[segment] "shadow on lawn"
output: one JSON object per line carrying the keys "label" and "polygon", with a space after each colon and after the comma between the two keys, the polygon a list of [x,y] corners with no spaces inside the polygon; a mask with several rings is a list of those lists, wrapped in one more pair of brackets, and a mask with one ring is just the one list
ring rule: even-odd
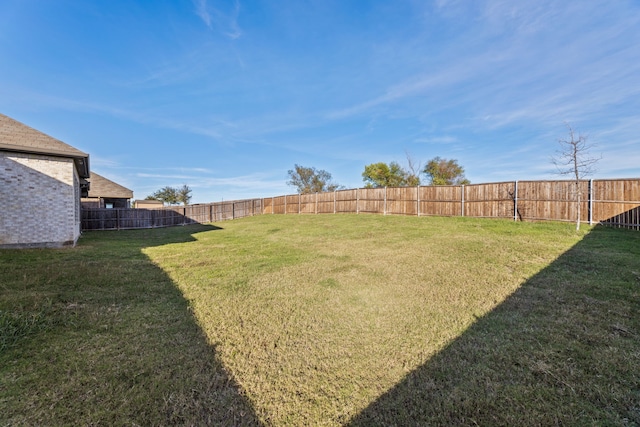
{"label": "shadow on lawn", "polygon": [[[0,388],[0,425],[260,425],[255,409],[220,360],[172,279],[143,253],[145,248],[194,241],[199,233],[220,229],[207,224],[163,229],[86,233],[78,248],[55,251],[3,251],[0,270],[4,276],[2,305],[29,299],[28,306],[35,306],[34,295],[53,301],[54,316],[68,318],[48,334],[36,334],[0,356]],[[349,422],[349,426],[406,425],[591,425],[640,425],[640,374],[638,370],[640,318],[640,233],[596,227],[583,240],[529,280],[493,311],[482,317],[463,334],[371,404]]]}
{"label": "shadow on lawn", "polygon": [[[583,240],[525,283],[496,309],[481,318],[462,335],[376,400],[350,421],[349,426],[456,425],[640,425],[639,333],[640,235],[624,230],[595,228]],[[601,285],[605,276],[607,287]]]}
{"label": "shadow on lawn", "polygon": [[[154,265],[160,275],[170,288],[170,292],[175,294],[176,304],[180,306],[180,316],[187,318],[189,334],[183,335],[186,330],[176,330],[176,335],[167,340],[167,345],[178,343],[182,345],[170,349],[176,357],[175,363],[189,365],[189,381],[181,385],[181,389],[163,398],[162,407],[165,412],[165,418],[170,424],[254,426],[261,425],[252,405],[236,382],[223,365],[216,353],[215,346],[209,343],[207,338],[180,291],[164,271]],[[198,233],[223,229],[213,225],[192,225],[183,227],[172,227],[165,230],[168,235],[161,235],[157,242],[146,238],[140,250],[152,246],[195,241],[194,235]],[[166,365],[158,368],[166,369]]]}
{"label": "shadow on lawn", "polygon": [[[143,351],[158,352],[157,365],[147,369],[170,383],[176,374],[175,386],[170,385],[171,392],[162,396],[162,401],[157,401],[157,410],[162,411],[162,423],[184,425],[261,425],[252,405],[234,379],[225,368],[216,353],[215,346],[210,343],[182,294],[169,276],[160,268],[155,265],[142,253],[143,249],[155,246],[196,241],[195,235],[199,233],[223,229],[213,225],[190,225],[182,227],[171,227],[144,234],[137,241],[139,254],[153,265],[153,273],[157,280],[169,295],[176,312],[167,309],[166,316],[175,316],[174,320],[167,323],[177,322],[178,327],[165,329],[162,334],[162,345],[155,348],[147,348]],[[142,416],[141,425],[150,422]]]}
{"label": "shadow on lawn", "polygon": [[[13,281],[2,288],[7,291],[1,304],[15,307],[15,301],[24,301],[30,311],[48,301],[46,334],[38,333],[20,339],[4,354],[0,354],[0,361],[6,360],[5,368],[0,368],[0,400],[4,408],[0,417],[0,424],[49,425],[260,425],[254,409],[232,376],[228,373],[194,317],[189,305],[171,279],[142,252],[147,247],[194,241],[197,233],[221,229],[210,225],[192,225],[162,229],[119,232],[86,232],[77,248],[54,251],[5,251],[0,259],[0,270],[11,276]],[[22,274],[31,281],[23,284]],[[16,296],[28,287],[23,296]]]}

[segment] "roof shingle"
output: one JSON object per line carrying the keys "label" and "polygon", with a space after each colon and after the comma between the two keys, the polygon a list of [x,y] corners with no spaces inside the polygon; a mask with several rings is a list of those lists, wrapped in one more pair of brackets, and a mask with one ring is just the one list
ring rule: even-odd
{"label": "roof shingle", "polygon": [[102,176],[92,171],[88,180],[90,183],[90,187],[88,195],[89,198],[124,198],[129,199],[133,198],[133,191]]}
{"label": "roof shingle", "polygon": [[89,176],[89,155],[59,140],[41,132],[5,115],[0,113],[0,150],[32,154],[38,154],[69,158],[73,159],[81,179]]}

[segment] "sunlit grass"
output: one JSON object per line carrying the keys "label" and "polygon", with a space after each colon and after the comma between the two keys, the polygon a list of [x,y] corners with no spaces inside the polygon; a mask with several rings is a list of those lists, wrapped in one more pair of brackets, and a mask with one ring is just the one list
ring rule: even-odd
{"label": "sunlit grass", "polygon": [[250,220],[224,224],[225,231],[198,235],[198,242],[150,248],[144,252],[170,276],[190,302],[201,325],[226,366],[247,393],[262,420],[277,424],[337,424],[345,422],[431,357],[516,290],[523,283],[583,238],[559,224],[517,224],[501,221],[463,220],[368,216],[264,216]]}
{"label": "sunlit grass", "polygon": [[259,422],[270,425],[542,424],[579,422],[629,425],[640,422],[640,375],[634,367],[640,363],[637,316],[640,282],[640,236],[634,232],[607,229],[585,230],[578,235],[569,224],[529,223],[459,218],[422,218],[356,215],[267,215],[215,224],[222,229],[204,226],[142,231],[90,233],[82,238],[79,248],[57,251],[0,251],[0,272],[4,278],[0,305],[3,336],[0,360],[0,404],[10,409],[0,416],[10,424],[65,424],[193,424],[252,425]]}

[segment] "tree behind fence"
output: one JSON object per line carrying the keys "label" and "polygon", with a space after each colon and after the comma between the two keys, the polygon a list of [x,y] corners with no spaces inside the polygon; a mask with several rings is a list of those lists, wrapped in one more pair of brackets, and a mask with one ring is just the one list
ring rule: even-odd
{"label": "tree behind fence", "polygon": [[[167,208],[158,210],[130,209],[90,209],[83,211],[83,230],[102,229],[149,228],[184,224],[213,222],[262,214],[315,214],[344,213],[423,216],[462,216],[488,218],[506,218],[523,221],[549,220],[575,222],[577,214],[577,197],[574,180],[560,181],[517,181],[459,186],[435,186],[384,188],[365,188],[313,194],[298,194],[264,198]],[[581,222],[599,223],[640,230],[640,179],[615,179],[611,180],[586,180],[580,182]]]}

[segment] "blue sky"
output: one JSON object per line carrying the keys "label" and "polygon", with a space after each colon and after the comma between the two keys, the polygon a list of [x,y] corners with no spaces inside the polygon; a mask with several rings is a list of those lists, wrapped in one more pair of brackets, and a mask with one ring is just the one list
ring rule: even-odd
{"label": "blue sky", "polygon": [[130,1],[2,0],[0,19],[0,112],[91,154],[91,169],[133,190],[136,198],[143,198],[163,186],[190,185],[195,203],[295,193],[295,189],[286,185],[288,170],[299,164],[329,171],[336,182],[350,188],[363,186],[361,174],[366,163],[395,161],[406,165],[406,154],[423,163],[436,156],[458,159],[472,183],[559,178],[550,159],[558,149],[557,139],[567,136],[565,121],[589,138],[594,156],[602,155],[593,178],[640,178],[640,5],[639,1],[558,0],[436,0],[432,1],[284,0],[279,1],[237,0]]}

